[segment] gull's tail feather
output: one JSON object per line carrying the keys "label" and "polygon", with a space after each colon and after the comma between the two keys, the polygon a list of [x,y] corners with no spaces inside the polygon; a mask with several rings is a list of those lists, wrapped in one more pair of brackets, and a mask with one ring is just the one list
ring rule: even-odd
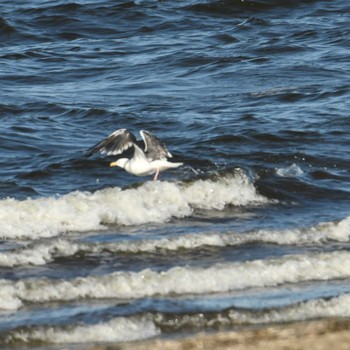
{"label": "gull's tail feather", "polygon": [[183,163],[179,162],[175,163],[171,162],[168,162],[169,169],[170,168],[175,168],[179,167],[183,165]]}

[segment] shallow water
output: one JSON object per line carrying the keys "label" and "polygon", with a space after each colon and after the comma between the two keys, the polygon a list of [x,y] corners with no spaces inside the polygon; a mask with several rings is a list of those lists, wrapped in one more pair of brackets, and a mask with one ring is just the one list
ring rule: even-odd
{"label": "shallow water", "polygon": [[[350,209],[349,192],[349,110],[348,15],[350,8],[346,1],[189,1],[33,1],[2,1],[0,5],[1,75],[0,117],[2,121],[0,171],[0,342],[2,348],[67,349],[94,343],[129,341],[154,337],[171,337],[192,332],[222,329],[240,329],[257,325],[327,317],[350,317],[349,262]],[[85,151],[118,128],[151,130],[166,143],[175,160],[185,162],[183,167],[162,173],[159,181],[135,177],[107,165],[115,157],[89,156]]]}

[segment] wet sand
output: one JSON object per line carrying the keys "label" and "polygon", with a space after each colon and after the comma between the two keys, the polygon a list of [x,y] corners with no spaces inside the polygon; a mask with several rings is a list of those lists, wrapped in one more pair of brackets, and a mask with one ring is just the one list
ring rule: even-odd
{"label": "wet sand", "polygon": [[170,340],[164,340],[158,339],[100,347],[96,346],[89,350],[193,350],[201,349],[228,350],[253,350],[257,349],[272,350],[280,349],[287,350],[289,349],[336,350],[350,349],[350,320],[345,319],[328,319],[322,320],[269,326],[253,330],[247,330],[239,332],[220,332],[212,334],[200,333],[193,336],[180,339]]}

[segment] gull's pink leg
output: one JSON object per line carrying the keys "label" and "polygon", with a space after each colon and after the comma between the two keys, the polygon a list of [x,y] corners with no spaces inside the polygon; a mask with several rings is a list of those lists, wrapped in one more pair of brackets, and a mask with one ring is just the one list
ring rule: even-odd
{"label": "gull's pink leg", "polygon": [[155,182],[158,178],[159,172],[159,170],[158,168],[153,179]]}

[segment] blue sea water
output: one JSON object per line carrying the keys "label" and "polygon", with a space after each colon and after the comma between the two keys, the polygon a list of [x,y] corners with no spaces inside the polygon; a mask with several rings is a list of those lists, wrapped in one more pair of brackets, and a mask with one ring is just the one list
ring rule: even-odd
{"label": "blue sea water", "polygon": [[[66,349],[158,337],[173,337],[201,331],[226,330],[325,317],[349,317],[350,157],[349,8],[348,1],[227,0],[139,1],[2,0],[0,4],[0,114],[2,129],[0,136],[0,348]],[[108,166],[113,157],[87,154],[86,150],[119,128],[126,128],[137,134],[142,129],[149,130],[165,142],[175,159],[184,163],[182,167],[162,173],[158,182],[149,177],[140,178]]]}

